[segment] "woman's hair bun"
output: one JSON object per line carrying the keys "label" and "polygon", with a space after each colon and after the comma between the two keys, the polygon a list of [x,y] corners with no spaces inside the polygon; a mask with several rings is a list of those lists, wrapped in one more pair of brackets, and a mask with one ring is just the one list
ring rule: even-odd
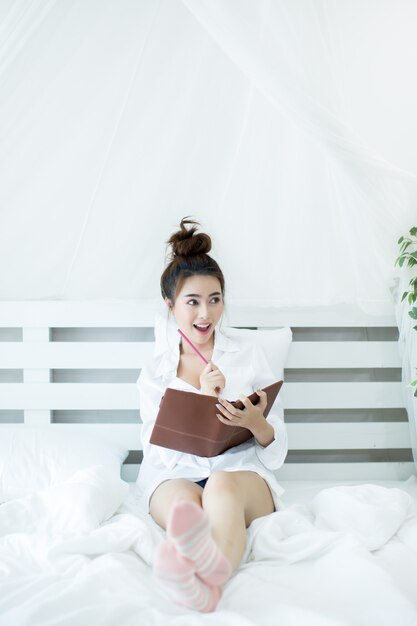
{"label": "woman's hair bun", "polygon": [[[211,240],[210,236],[204,233],[195,234],[200,225],[197,221],[188,219],[188,216],[182,219],[180,225],[180,230],[172,234],[167,243],[171,245],[173,258],[178,256],[183,257],[207,254],[211,249]],[[194,225],[189,229],[184,226],[188,224]]]}
{"label": "woman's hair bun", "polygon": [[[225,282],[223,274],[217,262],[208,254],[212,246],[210,236],[205,233],[196,233],[199,223],[187,216],[181,220],[180,229],[172,234],[166,243],[171,247],[171,251],[167,250],[168,262],[161,276],[160,283],[162,299],[171,301],[171,306],[175,305],[177,295],[181,290],[185,281],[192,276],[210,276],[218,279],[223,297],[225,292]],[[186,225],[190,226],[187,230]]]}

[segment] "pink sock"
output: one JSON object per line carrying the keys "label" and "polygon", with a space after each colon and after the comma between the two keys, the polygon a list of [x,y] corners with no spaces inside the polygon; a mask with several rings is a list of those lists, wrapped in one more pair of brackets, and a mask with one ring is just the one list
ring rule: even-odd
{"label": "pink sock", "polygon": [[195,564],[181,555],[170,541],[166,539],[161,542],[156,549],[153,562],[153,568],[154,578],[161,583],[168,598],[176,602],[189,608],[203,612],[210,612],[215,609],[221,595],[219,587],[211,587],[207,585],[195,576]]}
{"label": "pink sock", "polygon": [[203,509],[192,501],[180,500],[173,505],[170,511],[167,522],[167,535],[180,553],[187,558],[195,563],[197,577],[209,585],[222,585],[230,576],[232,572],[232,565],[217,545],[211,535],[209,518]]}

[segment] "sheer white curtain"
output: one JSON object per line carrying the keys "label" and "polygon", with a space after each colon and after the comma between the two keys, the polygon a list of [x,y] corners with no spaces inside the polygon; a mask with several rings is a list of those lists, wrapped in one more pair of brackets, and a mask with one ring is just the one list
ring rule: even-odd
{"label": "sheer white curtain", "polygon": [[354,303],[377,315],[392,307],[397,239],[416,222],[417,158],[415,153],[417,89],[412,78],[417,59],[414,29],[417,7],[411,0],[352,0],[68,0],[0,0],[0,159],[2,175],[0,181],[0,296],[1,300],[38,299],[159,298],[159,278],[165,263],[165,242],[183,215],[193,215],[213,237],[213,254],[225,272],[228,302],[251,306],[292,306]]}
{"label": "sheer white curtain", "polygon": [[411,387],[410,383],[416,379],[417,375],[417,332],[413,329],[417,322],[411,318],[409,314],[411,306],[408,302],[407,298],[402,302],[400,302],[401,297],[404,292],[409,290],[409,283],[412,277],[416,275],[414,271],[406,266],[402,268],[401,274],[398,280],[398,293],[397,297],[398,301],[395,308],[397,323],[399,330],[399,346],[402,363],[402,385],[404,404],[407,410],[409,421],[410,435],[414,461],[417,468],[417,398],[414,394],[415,387]]}
{"label": "sheer white curtain", "polygon": [[[284,304],[355,302],[368,311],[377,313],[379,304],[387,300],[396,242],[395,235],[408,229],[416,213],[417,174],[386,160],[349,125],[349,114],[343,92],[343,70],[337,41],[340,25],[335,17],[344,3],[321,0],[276,0],[263,2],[227,0],[183,0],[185,4],[256,90],[272,105],[275,115],[271,121],[270,134],[282,152],[279,175],[272,199],[268,203],[271,187],[261,184],[256,186],[260,206],[267,206],[274,219],[271,235],[276,238],[281,271],[273,275],[282,287],[275,290]],[[263,115],[259,103],[252,105],[253,115],[258,119]],[[359,20],[361,15],[360,6],[356,4]],[[251,220],[250,207],[245,217]],[[271,240],[271,252],[276,253]],[[272,254],[268,263],[274,264]]]}

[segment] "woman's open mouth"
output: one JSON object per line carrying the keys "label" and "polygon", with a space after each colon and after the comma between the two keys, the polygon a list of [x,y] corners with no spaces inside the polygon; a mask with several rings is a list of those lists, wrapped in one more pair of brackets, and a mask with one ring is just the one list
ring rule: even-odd
{"label": "woman's open mouth", "polygon": [[211,324],[199,325],[193,324],[194,328],[200,333],[198,334],[204,335],[208,334],[209,331],[211,327]]}

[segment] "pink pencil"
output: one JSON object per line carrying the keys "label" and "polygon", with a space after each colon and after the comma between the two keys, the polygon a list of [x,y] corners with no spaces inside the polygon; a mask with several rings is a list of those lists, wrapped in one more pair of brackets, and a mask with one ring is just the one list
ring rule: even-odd
{"label": "pink pencil", "polygon": [[179,329],[177,329],[178,331],[181,335],[189,344],[193,349],[201,358],[207,365],[208,363],[208,361],[206,359],[199,351],[186,335]]}

